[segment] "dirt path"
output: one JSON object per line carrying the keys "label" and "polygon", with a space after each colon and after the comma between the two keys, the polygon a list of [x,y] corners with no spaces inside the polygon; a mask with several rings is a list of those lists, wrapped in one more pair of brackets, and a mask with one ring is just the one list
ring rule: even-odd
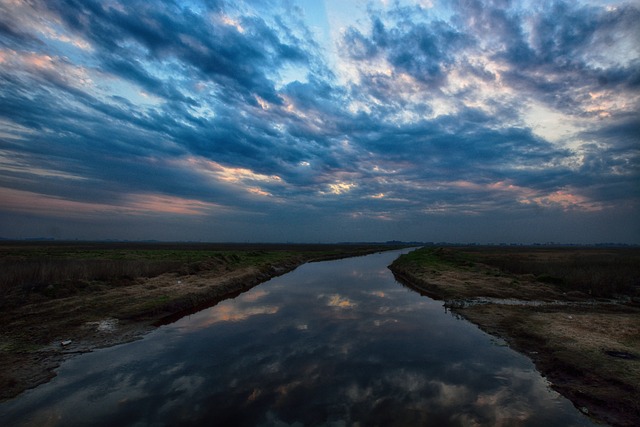
{"label": "dirt path", "polygon": [[[596,420],[615,426],[640,426],[640,307],[635,303],[588,299],[586,295],[568,294],[549,284],[537,281],[530,275],[508,274],[485,265],[426,259],[393,263],[390,267],[400,282],[433,298],[445,301],[445,306],[476,324],[485,331],[504,339],[513,348],[531,358],[540,372],[550,380],[552,387],[570,399],[576,407]],[[521,304],[510,299],[525,300]]]}

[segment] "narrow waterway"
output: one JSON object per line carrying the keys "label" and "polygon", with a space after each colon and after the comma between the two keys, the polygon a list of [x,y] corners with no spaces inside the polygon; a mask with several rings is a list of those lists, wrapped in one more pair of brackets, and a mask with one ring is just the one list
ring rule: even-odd
{"label": "narrow waterway", "polygon": [[62,365],[55,379],[0,406],[2,425],[65,426],[83,425],[120,426],[208,425],[213,426],[352,426],[414,426],[589,426],[593,423],[549,387],[528,359],[504,346],[472,324],[446,313],[442,303],[422,296],[396,282],[387,267],[401,252],[395,251],[354,258],[303,265],[295,271],[265,283],[237,297],[158,329],[141,340],[79,356]]}

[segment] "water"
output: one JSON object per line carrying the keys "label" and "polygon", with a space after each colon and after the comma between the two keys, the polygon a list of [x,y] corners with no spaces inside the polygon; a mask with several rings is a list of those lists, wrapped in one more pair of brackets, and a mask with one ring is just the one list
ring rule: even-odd
{"label": "water", "polygon": [[142,340],[79,356],[62,365],[55,379],[0,406],[2,425],[71,426],[75,425],[118,426],[208,425],[217,426],[300,426],[305,425],[458,426],[589,426],[594,424],[550,388],[528,359],[499,344],[472,324],[445,313],[443,305],[397,284],[386,266],[400,254],[396,251],[349,259],[304,265],[291,273],[269,281],[240,296],[156,330]]}

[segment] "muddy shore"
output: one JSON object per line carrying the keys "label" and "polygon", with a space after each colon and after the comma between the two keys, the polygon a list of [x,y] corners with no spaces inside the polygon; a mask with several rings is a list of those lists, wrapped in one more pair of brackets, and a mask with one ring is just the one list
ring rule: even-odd
{"label": "muddy shore", "polygon": [[[249,246],[228,245],[214,248],[215,252],[202,252],[202,259],[182,265],[175,270],[150,277],[117,277],[99,280],[51,280],[37,285],[4,286],[0,314],[0,400],[12,399],[23,391],[48,381],[55,376],[55,370],[64,360],[82,353],[135,340],[159,326],[176,320],[183,316],[214,305],[222,300],[233,297],[265,281],[293,270],[304,263],[363,255],[395,248],[380,246],[294,246],[253,245]],[[94,257],[99,249],[100,257],[104,258],[104,244],[97,247],[63,247],[46,248],[48,262],[56,257],[72,258],[82,265],[88,265],[87,257]],[[0,248],[6,273],[15,263],[30,261],[35,250],[44,251],[38,246],[25,248],[6,245]],[[143,248],[145,257],[156,257],[158,251],[175,251],[167,255],[172,259],[181,257],[187,249],[183,247],[157,249],[157,245],[150,248]],[[107,256],[113,258],[116,249],[118,256],[143,253],[139,247],[116,248],[106,245]],[[123,262],[118,260],[109,264],[112,269]],[[192,259],[201,253],[189,254]],[[208,249],[197,247],[197,251]],[[42,256],[37,254],[39,263]]]}
{"label": "muddy shore", "polygon": [[[423,256],[402,257],[389,266],[398,281],[432,298],[445,301],[445,308],[469,320],[486,332],[502,339],[511,347],[528,356],[556,390],[571,400],[577,408],[597,421],[614,426],[627,427],[640,425],[640,306],[637,301],[637,295],[620,295],[616,298],[596,298],[584,293],[565,289],[529,273],[514,274],[482,263],[476,254],[461,249],[423,249]],[[543,253],[532,251],[521,256],[565,256],[565,253]]]}
{"label": "muddy shore", "polygon": [[48,381],[55,376],[55,369],[67,358],[99,348],[111,346],[138,339],[158,326],[196,310],[215,304],[220,301],[229,298],[271,278],[297,267],[297,263],[275,266],[271,273],[250,267],[224,274],[201,274],[194,277],[183,277],[168,273],[148,280],[141,280],[137,287],[149,291],[144,299],[148,301],[163,297],[167,292],[174,293],[174,297],[161,307],[146,307],[144,303],[140,304],[127,299],[133,297],[140,300],[140,289],[118,289],[102,292],[98,297],[111,300],[114,307],[108,310],[82,309],[93,304],[85,299],[69,298],[64,301],[59,300],[31,308],[29,313],[7,313],[3,318],[10,317],[9,325],[12,329],[3,340],[6,347],[13,346],[9,351],[0,351],[0,399],[12,398],[27,389]]}

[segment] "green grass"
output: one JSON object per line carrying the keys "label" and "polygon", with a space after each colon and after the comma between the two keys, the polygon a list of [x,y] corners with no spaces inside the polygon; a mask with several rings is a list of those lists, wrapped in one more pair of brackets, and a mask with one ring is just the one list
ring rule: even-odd
{"label": "green grass", "polygon": [[39,351],[42,347],[42,345],[32,343],[32,342],[20,340],[8,340],[6,341],[0,341],[0,352],[13,353],[25,353]]}
{"label": "green grass", "polygon": [[467,269],[473,267],[474,264],[469,256],[463,253],[446,248],[432,248],[421,248],[403,255],[396,259],[393,264],[397,266],[406,266],[419,267],[437,271],[453,267],[458,268],[463,268]]}
{"label": "green grass", "polygon": [[146,301],[141,305],[139,309],[143,312],[151,311],[162,308],[166,304],[172,299],[167,295],[163,295]]}
{"label": "green grass", "polygon": [[607,298],[623,295],[635,298],[640,298],[640,250],[634,249],[564,248],[519,248],[515,249],[483,247],[479,248],[442,248],[426,247],[409,253],[398,258],[392,265],[400,268],[419,269],[432,273],[436,273],[450,268],[483,272],[487,276],[504,277],[513,276],[514,280],[528,281],[533,279],[551,286],[560,292],[578,292],[595,297]]}

